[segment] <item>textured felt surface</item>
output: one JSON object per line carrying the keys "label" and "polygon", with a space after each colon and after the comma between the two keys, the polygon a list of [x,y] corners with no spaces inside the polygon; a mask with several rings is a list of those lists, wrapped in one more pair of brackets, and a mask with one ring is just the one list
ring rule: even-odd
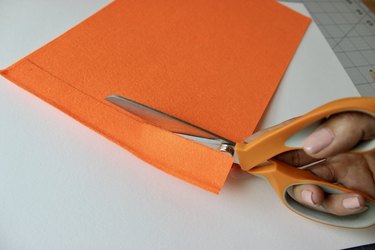
{"label": "textured felt surface", "polygon": [[213,192],[218,192],[224,183],[233,160],[224,154],[209,149],[168,132],[146,124],[104,100],[107,95],[116,94],[124,96],[168,113],[234,141],[241,141],[253,132],[275,91],[309,23],[309,19],[280,5],[272,0],[233,1],[227,0],[192,0],[140,1],[125,0],[114,2],[58,38],[2,72],[5,77],[38,96],[127,149],[146,161],[176,176]]}
{"label": "textured felt surface", "polygon": [[22,87],[55,106],[69,115],[127,149],[144,160],[177,177],[216,193],[218,192],[224,183],[228,172],[233,162],[233,158],[171,133],[141,122],[137,118],[125,113],[120,109],[112,106],[105,102],[100,102],[80,91],[63,81],[54,77],[27,60],[23,61],[3,72],[4,76]]}

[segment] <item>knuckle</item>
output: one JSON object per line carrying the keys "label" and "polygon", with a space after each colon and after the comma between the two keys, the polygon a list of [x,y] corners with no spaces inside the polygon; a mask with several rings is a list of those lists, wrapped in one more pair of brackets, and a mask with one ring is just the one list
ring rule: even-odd
{"label": "knuckle", "polygon": [[348,138],[371,139],[375,137],[375,117],[365,113],[361,112],[346,112],[333,115],[328,119],[328,125],[336,131],[336,133],[342,134],[343,132]]}

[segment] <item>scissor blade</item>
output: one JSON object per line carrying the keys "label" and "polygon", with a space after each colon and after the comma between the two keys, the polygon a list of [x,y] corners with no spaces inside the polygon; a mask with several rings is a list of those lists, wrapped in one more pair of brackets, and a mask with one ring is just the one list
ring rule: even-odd
{"label": "scissor blade", "polygon": [[180,134],[186,137],[187,136],[192,139],[206,145],[213,144],[222,144],[235,145],[234,143],[224,138],[192,124],[170,115],[137,102],[121,96],[117,95],[113,95],[106,97],[106,100],[141,118],[146,122],[150,124],[175,133]]}

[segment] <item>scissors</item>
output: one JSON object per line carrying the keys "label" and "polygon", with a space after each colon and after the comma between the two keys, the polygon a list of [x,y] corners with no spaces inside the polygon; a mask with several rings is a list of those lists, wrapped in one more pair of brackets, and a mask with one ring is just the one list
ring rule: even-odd
{"label": "scissors", "polygon": [[[294,167],[272,158],[277,155],[289,151],[301,149],[303,140],[310,134],[329,116],[343,112],[361,112],[375,117],[375,98],[366,98],[358,97],[339,99],[321,106],[285,124],[270,129],[250,142],[242,142],[236,143],[185,121],[142,104],[118,95],[109,95],[106,100],[141,118],[150,124],[175,133],[224,152],[231,154],[234,158],[234,162],[239,164],[241,169],[252,175],[263,177],[270,183],[286,206],[293,211],[302,216],[317,222],[340,227],[353,228],[363,228],[375,225],[375,199],[362,192],[349,189],[341,185],[328,182],[318,177],[307,170]],[[363,213],[347,216],[338,216],[315,210],[300,204],[294,200],[290,194],[295,185],[311,184],[320,186],[325,192],[330,194],[351,193],[359,193],[365,198],[368,209]],[[360,142],[349,152],[362,154],[375,152],[375,139]]]}

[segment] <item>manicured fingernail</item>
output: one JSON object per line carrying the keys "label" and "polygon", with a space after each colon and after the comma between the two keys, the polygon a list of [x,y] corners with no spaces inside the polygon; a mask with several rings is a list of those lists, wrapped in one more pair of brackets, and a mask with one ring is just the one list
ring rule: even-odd
{"label": "manicured fingernail", "polygon": [[343,200],[342,204],[344,208],[349,209],[356,209],[361,207],[360,201],[359,201],[358,197],[351,197],[347,198],[343,199]]}
{"label": "manicured fingernail", "polygon": [[332,130],[328,128],[324,128],[317,130],[304,140],[303,147],[306,152],[311,154],[315,154],[319,152],[331,144],[335,136]]}
{"label": "manicured fingernail", "polygon": [[307,203],[313,205],[315,205],[315,203],[312,198],[313,193],[312,192],[307,190],[303,190],[301,194],[302,195],[302,199]]}

